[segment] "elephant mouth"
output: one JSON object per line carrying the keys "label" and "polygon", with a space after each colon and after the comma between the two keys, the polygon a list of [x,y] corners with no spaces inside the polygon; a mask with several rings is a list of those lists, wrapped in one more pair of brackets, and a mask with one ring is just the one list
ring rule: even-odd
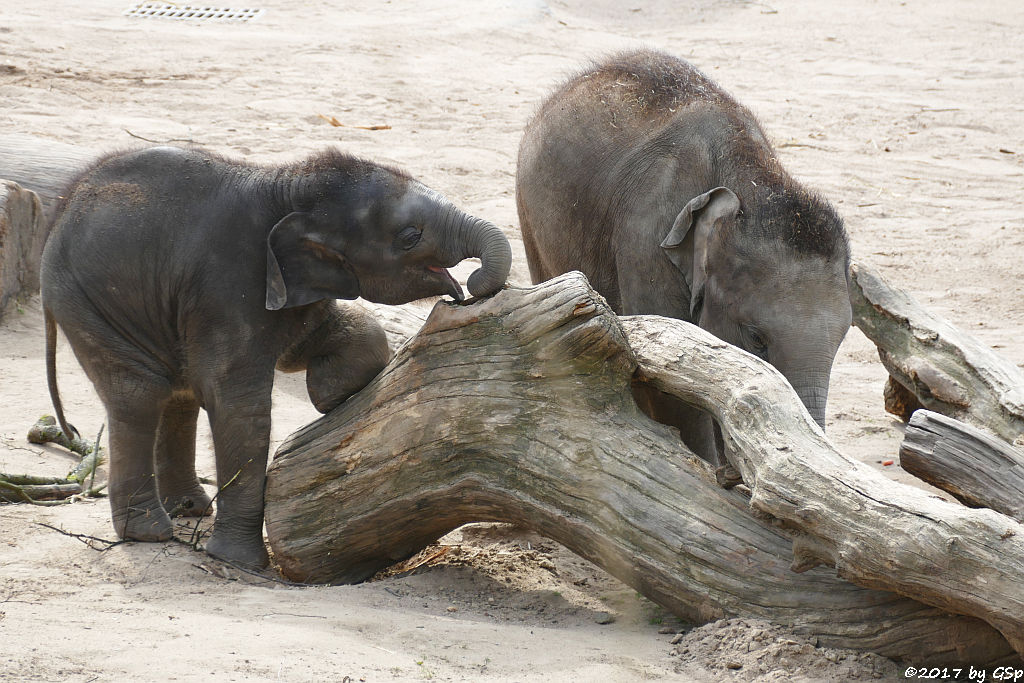
{"label": "elephant mouth", "polygon": [[447,293],[453,297],[457,303],[464,300],[464,294],[462,288],[448,270],[442,267],[436,266],[428,266],[426,270],[441,275],[447,287]]}

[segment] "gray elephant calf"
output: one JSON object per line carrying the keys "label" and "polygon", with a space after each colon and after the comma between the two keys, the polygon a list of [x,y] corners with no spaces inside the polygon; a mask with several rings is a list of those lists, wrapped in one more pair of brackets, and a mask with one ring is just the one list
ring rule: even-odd
{"label": "gray elephant calf", "polygon": [[469,257],[481,257],[483,266],[469,277],[468,288],[475,296],[493,293],[504,284],[512,261],[509,244],[497,226],[469,216],[402,172],[329,150],[290,166],[267,168],[233,162],[204,152],[160,147],[102,158],[72,185],[59,209],[43,255],[42,288],[47,340],[47,371],[52,398],[62,426],[68,433],[55,381],[55,323],[60,326],[106,407],[109,423],[110,459],[109,493],[115,530],[123,538],[150,541],[167,540],[173,532],[168,510],[202,515],[211,502],[195,476],[195,428],[200,406],[208,412],[214,443],[218,484],[217,519],[206,551],[215,556],[249,566],[265,566],[268,557],[262,541],[263,495],[270,434],[271,393],[275,367],[287,371],[306,370],[310,398],[325,413],[369,382],[387,363],[389,352],[382,328],[359,308],[340,309],[332,299],[364,298],[389,305],[446,293],[461,301],[463,291],[446,269]]}
{"label": "gray elephant calf", "polygon": [[[750,112],[687,62],[658,52],[640,51],[616,56],[571,78],[547,99],[527,127],[520,147],[517,178],[517,205],[531,275],[536,283],[570,270],[581,270],[619,315],[656,314],[689,321],[775,365],[788,379],[815,420],[823,427],[831,365],[851,322],[847,277],[850,249],[842,221],[826,201],[805,189],[784,171],[758,122]],[[660,420],[680,427],[688,444],[709,461],[718,459],[710,418],[640,388],[637,395]]]}

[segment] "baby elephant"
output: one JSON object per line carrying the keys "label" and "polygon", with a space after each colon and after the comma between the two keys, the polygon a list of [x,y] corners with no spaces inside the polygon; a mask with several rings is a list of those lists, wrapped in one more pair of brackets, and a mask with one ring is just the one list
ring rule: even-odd
{"label": "baby elephant", "polygon": [[[849,247],[842,221],[827,201],[804,188],[784,170],[760,125],[749,111],[688,62],[658,52],[640,51],[617,55],[578,74],[549,96],[527,127],[520,147],[517,178],[517,202],[525,249],[535,283],[570,270],[581,270],[619,315],[652,314],[687,320],[771,363],[787,377],[811,415],[823,428],[831,365],[852,320],[847,281]],[[690,447],[711,461],[718,458],[710,418],[641,388],[637,396],[659,420],[679,426]]]}
{"label": "baby elephant", "polygon": [[463,291],[446,269],[469,257],[480,257],[483,265],[468,278],[469,292],[480,297],[498,291],[508,275],[511,259],[509,243],[497,226],[470,216],[401,171],[329,150],[289,166],[269,168],[235,162],[198,150],[158,147],[101,158],[72,185],[59,209],[43,255],[41,286],[46,324],[48,381],[61,428],[68,432],[55,382],[56,325],[60,326],[106,407],[109,423],[110,461],[109,490],[114,527],[121,538],[149,541],[169,540],[173,527],[168,513],[203,514],[211,502],[195,476],[195,427],[200,406],[208,413],[214,442],[218,487],[216,524],[205,549],[213,556],[257,568],[268,563],[262,537],[264,485],[270,434],[271,394],[275,367],[285,371],[306,370],[309,396],[324,413],[364,386],[385,366],[389,353],[382,328],[358,307],[341,308],[332,300],[361,298],[392,305],[446,293],[461,301]]}

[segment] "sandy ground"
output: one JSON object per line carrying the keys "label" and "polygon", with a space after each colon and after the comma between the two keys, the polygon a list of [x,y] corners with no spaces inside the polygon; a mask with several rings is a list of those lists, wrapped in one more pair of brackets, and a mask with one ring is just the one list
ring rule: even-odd
{"label": "sandy ground", "polygon": [[[698,64],[758,114],[792,172],[830,198],[846,218],[856,257],[874,263],[888,279],[1017,363],[1024,362],[1024,141],[1019,101],[1024,88],[1024,4],[1007,0],[904,2],[645,0],[344,2],[266,0],[262,18],[241,24],[125,18],[129,0],[49,1],[0,10],[0,129],[101,149],[139,144],[139,140],[191,142],[254,161],[289,160],[330,143],[380,161],[398,163],[470,211],[502,225],[515,247],[514,282],[529,282],[513,204],[515,157],[522,127],[545,93],[587,59],[640,44],[667,49]],[[111,539],[107,502],[101,500],[54,508],[0,506],[0,678],[15,680],[190,680],[375,681],[402,680],[842,680],[897,677],[895,666],[877,657],[820,651],[768,625],[736,621],[689,630],[623,585],[542,537],[500,526],[468,527],[444,539],[453,548],[430,567],[354,587],[294,588],[239,574],[182,545],[126,544],[102,552],[41,525]],[[64,474],[71,460],[59,450],[28,445],[26,429],[51,406],[45,389],[39,299],[30,299],[0,321],[0,471]],[[833,378],[827,429],[842,451],[900,478],[909,478],[880,463],[895,457],[903,431],[882,409],[883,370],[870,343],[854,329],[840,351]],[[58,359],[67,412],[83,432],[99,429],[103,409],[64,344]],[[298,377],[282,377],[275,395],[275,444],[315,416]],[[202,473],[212,475],[209,440],[201,436]],[[331,127],[319,114],[336,117],[345,127]]]}

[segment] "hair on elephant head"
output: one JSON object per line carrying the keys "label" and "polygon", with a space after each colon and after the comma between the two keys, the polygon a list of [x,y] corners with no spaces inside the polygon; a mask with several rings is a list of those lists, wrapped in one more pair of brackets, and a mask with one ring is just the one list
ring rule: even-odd
{"label": "hair on elephant head", "polygon": [[461,301],[462,289],[446,269],[469,257],[480,257],[482,266],[467,281],[470,292],[479,297],[500,290],[509,272],[512,250],[498,227],[468,214],[399,170],[329,150],[288,166],[264,167],[231,161],[199,150],[158,147],[104,157],[81,175],[66,193],[44,251],[41,283],[47,330],[47,371],[57,415],[67,430],[55,381],[56,324],[62,329],[107,409],[110,445],[110,502],[115,529],[122,538],[163,541],[172,535],[169,514],[206,514],[212,502],[195,474],[195,428],[200,407],[210,416],[219,488],[216,523],[206,550],[217,557],[258,567],[268,560],[262,540],[263,488],[269,447],[271,392],[275,371],[306,371],[308,393],[318,409],[328,411],[373,380],[391,356],[384,331],[368,312],[354,304],[342,307],[333,300],[361,298],[390,305],[445,293]]}

